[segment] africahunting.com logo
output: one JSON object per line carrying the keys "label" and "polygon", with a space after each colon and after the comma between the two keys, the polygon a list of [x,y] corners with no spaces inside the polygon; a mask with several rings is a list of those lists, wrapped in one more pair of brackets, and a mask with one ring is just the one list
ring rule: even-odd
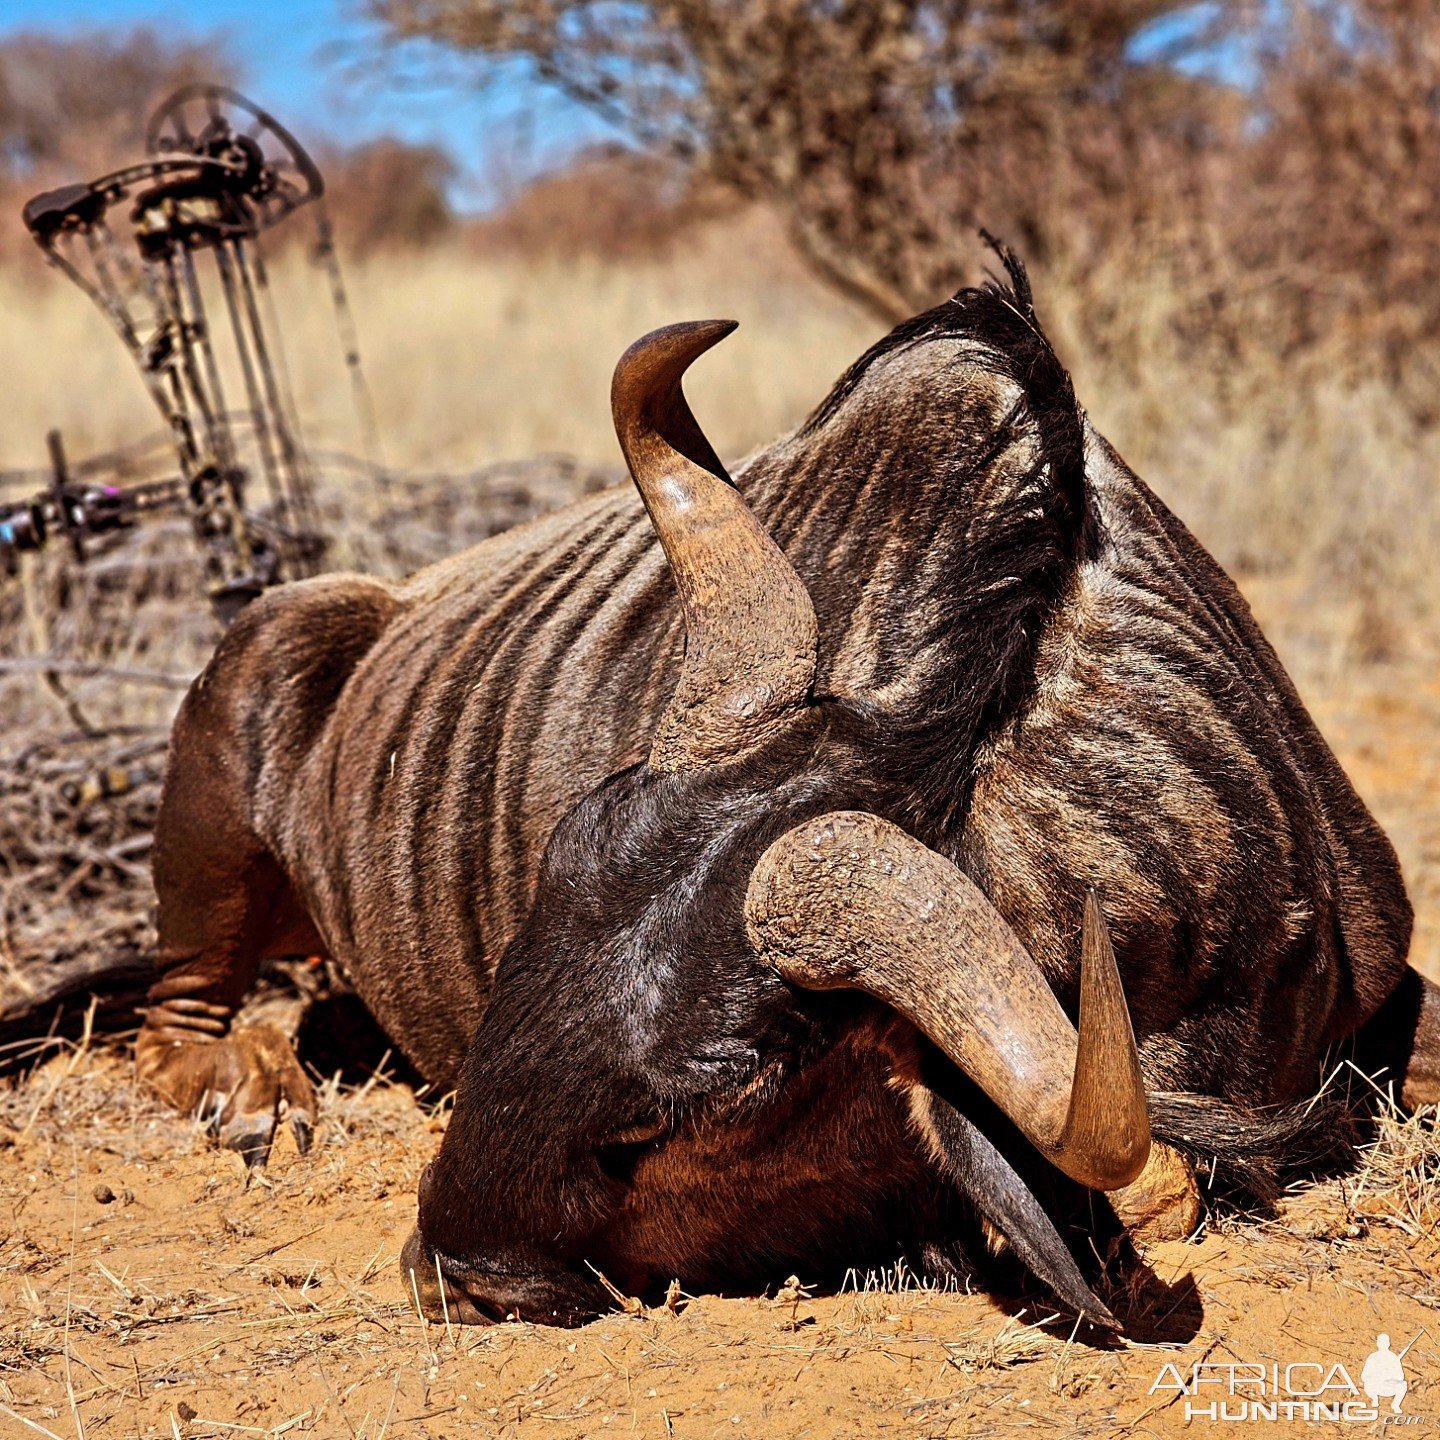
{"label": "africahunting.com logo", "polygon": [[1184,1371],[1173,1362],[1163,1365],[1148,1393],[1159,1398],[1170,1392],[1183,1399],[1186,1422],[1380,1422],[1387,1426],[1428,1426],[1428,1417],[1405,1411],[1414,1386],[1404,1360],[1424,1333],[1423,1329],[1399,1351],[1393,1350],[1389,1334],[1377,1334],[1374,1348],[1358,1370],[1358,1381],[1344,1363],[1315,1361],[1234,1363],[1197,1362]]}

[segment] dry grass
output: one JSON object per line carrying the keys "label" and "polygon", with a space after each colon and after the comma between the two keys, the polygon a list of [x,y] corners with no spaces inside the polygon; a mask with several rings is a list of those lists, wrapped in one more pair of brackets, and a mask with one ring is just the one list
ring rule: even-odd
{"label": "dry grass", "polygon": [[[724,454],[743,453],[800,420],[837,374],[875,335],[875,329],[799,274],[765,223],[755,218],[737,230],[713,231],[682,256],[609,265],[593,258],[525,260],[475,257],[458,248],[377,257],[347,268],[388,460],[400,466],[465,468],[553,450],[608,464],[618,459],[609,416],[609,374],[623,349],[647,329],[676,319],[733,316],[743,331],[698,369],[691,384],[695,403]],[[98,312],[58,274],[29,258],[0,272],[0,371],[7,375],[7,401],[0,416],[0,470],[43,464],[45,429],[60,425],[75,456],[110,447],[157,427],[141,385]],[[352,402],[321,274],[296,253],[278,263],[273,283],[302,416],[314,441],[358,448]]]}
{"label": "dry grass", "polygon": [[1440,1122],[1436,1107],[1428,1107],[1408,1116],[1391,1102],[1382,1107],[1374,1142],[1366,1149],[1356,1174],[1340,1182],[1347,1210],[1374,1223],[1388,1224],[1417,1240],[1440,1232]]}
{"label": "dry grass", "polygon": [[[685,247],[666,257],[607,263],[593,257],[521,259],[441,248],[405,256],[376,256],[350,267],[351,287],[387,458],[400,467],[461,469],[551,451],[613,466],[617,458],[608,412],[608,375],[621,350],[643,330],[677,318],[733,314],[743,330],[699,367],[689,383],[696,408],[723,455],[740,456],[797,422],[876,333],[875,324],[808,280],[766,219],[754,214],[694,232]],[[1299,664],[1350,664],[1436,649],[1437,590],[1429,557],[1440,543],[1440,431],[1420,428],[1378,378],[1358,383],[1310,363],[1305,388],[1259,344],[1200,374],[1172,338],[1176,296],[1116,264],[1109,285],[1135,347],[1120,355],[1085,327],[1083,300],[1102,283],[1047,276],[1039,300],[1092,418],[1240,578],[1286,574],[1301,582],[1297,603],[1317,606],[1329,656],[1300,655]],[[157,424],[130,363],[98,314],[59,276],[28,255],[0,271],[0,371],[7,375],[7,402],[0,415],[0,470],[44,464],[44,431],[59,425],[77,457],[133,439]],[[349,387],[320,274],[294,251],[277,268],[275,285],[302,415],[316,445],[360,448]]]}

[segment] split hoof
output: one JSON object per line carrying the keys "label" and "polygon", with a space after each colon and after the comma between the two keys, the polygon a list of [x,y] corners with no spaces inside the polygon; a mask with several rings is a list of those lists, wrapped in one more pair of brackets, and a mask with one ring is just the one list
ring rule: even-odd
{"label": "split hoof", "polygon": [[267,1165],[280,1122],[290,1126],[300,1156],[308,1154],[312,1144],[313,1128],[308,1115],[293,1111],[285,1114],[273,1110],[256,1114],[241,1114],[212,1121],[207,1128],[220,1147],[237,1152],[251,1171]]}
{"label": "split hoof", "polygon": [[279,1123],[288,1123],[301,1156],[310,1152],[317,1101],[311,1083],[300,1066],[289,1040],[271,1025],[237,1027],[222,1039],[177,1038],[174,1028],[146,1025],[137,1042],[137,1061],[142,1081],[176,1109],[199,1116],[220,1146],[238,1153],[251,1171],[267,1164]]}

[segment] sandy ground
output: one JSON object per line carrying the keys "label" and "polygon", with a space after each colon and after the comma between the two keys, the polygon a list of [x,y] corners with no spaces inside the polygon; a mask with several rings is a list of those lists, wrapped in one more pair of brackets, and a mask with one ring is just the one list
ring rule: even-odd
{"label": "sandy ground", "polygon": [[[262,1183],[246,1184],[239,1158],[212,1150],[188,1122],[160,1111],[136,1090],[123,1050],[58,1054],[4,1096],[0,1192],[0,1434],[78,1439],[308,1435],[365,1440],[484,1436],[949,1436],[1011,1434],[1170,1435],[1187,1427],[1177,1383],[1195,1365],[1342,1363],[1355,1382],[1381,1330],[1399,1347],[1426,1330],[1405,1360],[1413,1386],[1403,1411],[1440,1427],[1440,1145],[1431,1123],[1392,1124],[1358,1173],[1295,1194],[1276,1221],[1211,1225],[1196,1243],[1158,1246],[1110,1296],[1133,1338],[1106,1350],[1073,1339],[1034,1296],[926,1291],[896,1276],[859,1278],[840,1294],[679,1298],[674,1308],[615,1315],[573,1333],[518,1324],[475,1329],[422,1324],[398,1281],[397,1254],[414,1219],[414,1184],[444,1125],[399,1085],[327,1096],[318,1148],[304,1160],[283,1140]],[[1254,1434],[1254,1426],[1193,1421],[1193,1433]],[[1298,1389],[1318,1383],[1314,1370],[1297,1372]],[[1226,1395],[1212,1383],[1196,1405]]]}

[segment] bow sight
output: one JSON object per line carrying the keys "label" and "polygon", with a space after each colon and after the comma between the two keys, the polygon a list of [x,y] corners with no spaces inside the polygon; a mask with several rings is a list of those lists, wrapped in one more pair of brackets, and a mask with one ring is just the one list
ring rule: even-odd
{"label": "bow sight", "polygon": [[[47,494],[0,510],[0,562],[64,533],[78,559],[84,559],[84,537],[130,523],[149,508],[189,508],[203,550],[214,603],[225,620],[270,583],[316,574],[325,549],[315,504],[313,467],[302,442],[280,350],[260,237],[307,205],[317,217],[319,258],[327,267],[368,441],[374,434],[343,286],[323,205],[324,181],[314,161],[286,128],[235,90],[199,83],[179,89],[156,110],[146,133],[149,158],[86,183],[67,185],[32,198],[23,209],[24,224],[49,261],[69,276],[103,312],[133,358],[173,441],[181,476],[146,486],[74,486],[56,436],[51,439],[52,483]],[[253,469],[264,479],[265,502],[257,508],[246,491]],[[244,409],[229,408],[226,383],[244,393]],[[206,298],[223,306],[222,322],[212,325]]]}

